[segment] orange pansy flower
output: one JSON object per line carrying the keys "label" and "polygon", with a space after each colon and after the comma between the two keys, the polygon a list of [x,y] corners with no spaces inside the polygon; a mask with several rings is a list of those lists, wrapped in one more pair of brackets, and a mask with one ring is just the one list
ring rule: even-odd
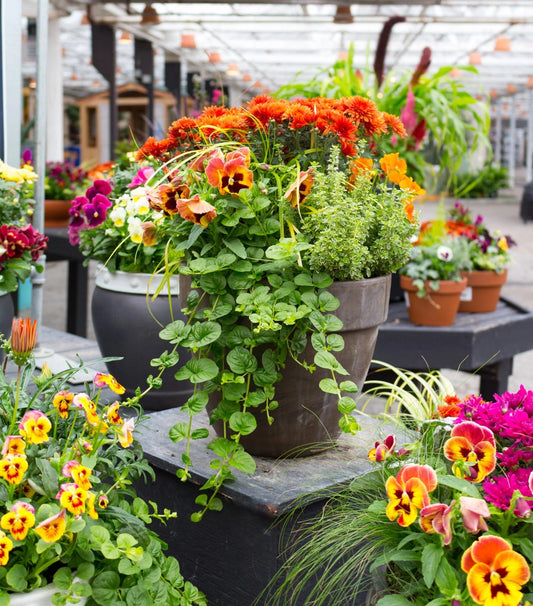
{"label": "orange pansy flower", "polygon": [[63,508],[59,513],[45,520],[35,527],[35,531],[43,541],[50,543],[58,541],[63,535],[66,529],[66,512]]}
{"label": "orange pansy flower", "polygon": [[496,461],[495,441],[493,433],[489,428],[483,427],[471,421],[466,421],[456,425],[452,428],[451,436],[444,445],[444,455],[449,460],[454,461],[453,470],[456,475],[476,483],[480,482],[495,469]]}
{"label": "orange pansy flower", "polygon": [[34,510],[33,506],[26,502],[18,501],[13,506],[11,510],[2,516],[0,520],[0,525],[4,530],[8,530],[13,538],[20,541],[25,539],[30,528],[34,526],[35,522]]}
{"label": "orange pansy flower", "polygon": [[226,159],[220,154],[214,154],[206,166],[205,173],[209,184],[217,188],[222,195],[229,194],[238,196],[241,189],[250,189],[253,184],[253,174],[248,168],[250,161],[248,148],[243,147],[227,154]]}
{"label": "orange pansy flower", "polygon": [[425,465],[410,464],[403,467],[395,478],[391,475],[387,480],[385,485],[389,501],[386,510],[387,517],[392,521],[397,519],[400,526],[406,527],[413,523],[417,517],[418,510],[429,505],[429,493],[437,487],[437,479],[435,471],[429,466]]}
{"label": "orange pansy flower", "polygon": [[520,554],[512,550],[511,544],[499,537],[488,535],[484,535],[474,543],[463,555],[461,562],[461,569],[467,573],[467,586],[472,599],[478,604],[494,606],[519,606],[523,596],[521,590],[522,586],[528,582],[530,577],[530,570],[526,559]]}
{"label": "orange pansy flower", "polygon": [[314,180],[314,175],[313,170],[311,167],[309,170],[300,172],[296,180],[292,183],[284,194],[284,198],[288,200],[294,208],[295,208],[304,203],[305,199],[311,191]]}
{"label": "orange pansy flower", "polygon": [[4,566],[8,563],[9,559],[9,552],[13,549],[13,544],[11,540],[4,533],[0,531],[0,566]]}
{"label": "orange pansy flower", "polygon": [[216,208],[204,200],[201,200],[199,194],[196,194],[192,199],[180,199],[177,206],[180,216],[185,220],[200,225],[205,228],[216,216]]}

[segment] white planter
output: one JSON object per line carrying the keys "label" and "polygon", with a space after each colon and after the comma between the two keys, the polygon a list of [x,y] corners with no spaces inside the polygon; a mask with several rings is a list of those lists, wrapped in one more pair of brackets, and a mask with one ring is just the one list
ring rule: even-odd
{"label": "white planter", "polygon": [[[52,606],[52,598],[53,594],[59,591],[54,585],[47,585],[47,586],[36,589],[28,593],[24,593],[12,594],[10,600],[10,606]],[[86,598],[80,598],[76,603],[77,606],[82,606],[87,602]],[[70,601],[66,601],[67,606],[74,603]]]}

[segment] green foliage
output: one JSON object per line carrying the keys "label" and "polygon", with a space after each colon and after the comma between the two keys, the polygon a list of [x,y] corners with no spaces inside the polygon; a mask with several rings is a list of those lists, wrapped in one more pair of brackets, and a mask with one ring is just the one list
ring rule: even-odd
{"label": "green foliage", "polygon": [[457,198],[489,198],[496,197],[500,189],[508,188],[509,184],[508,168],[504,166],[500,166],[491,162],[487,162],[478,172],[459,172],[450,189],[450,195]]}
{"label": "green foliage", "polygon": [[[409,131],[407,139],[397,139],[393,142],[386,140],[380,141],[380,148],[383,153],[398,151],[408,164],[410,174],[421,186],[426,186],[425,175],[436,163],[448,190],[456,190],[459,170],[465,159],[477,148],[491,149],[488,138],[490,119],[487,103],[477,101],[464,87],[460,81],[450,76],[452,66],[442,67],[433,74],[424,74],[413,80],[414,71],[399,72],[393,70],[387,73],[380,87],[375,74],[368,66],[354,65],[354,50],[351,44],[346,60],[337,61],[329,67],[318,70],[306,79],[305,74],[298,74],[298,79],[280,88],[274,95],[278,98],[307,97],[321,96],[337,98],[353,95],[359,95],[371,98],[381,110],[400,117],[407,106],[409,90],[414,94],[414,107],[417,125],[424,119],[425,138],[418,139],[419,132]],[[460,66],[461,70],[477,73],[474,67]]]}
{"label": "green foliage", "polygon": [[338,166],[338,156],[333,156],[326,174],[317,173],[315,185],[306,202],[314,211],[305,216],[302,222],[302,232],[309,235],[313,243],[312,248],[304,253],[312,271],[328,273],[339,280],[358,280],[394,271],[408,260],[411,247],[408,240],[413,234],[413,226],[406,218],[404,209],[405,193],[388,185],[365,178],[357,179],[352,189],[346,189],[345,176]]}
{"label": "green foliage", "polygon": [[[168,510],[159,512],[155,503],[147,503],[137,496],[132,484],[154,475],[133,435],[135,424],[143,421],[138,405],[140,395],[123,402],[120,415],[118,403],[109,404],[103,401],[102,387],[107,385],[117,394],[124,390],[110,375],[97,374],[93,385],[86,384],[87,393],[76,394],[70,391],[68,381],[75,373],[87,370],[82,364],[53,376],[46,368],[38,375],[31,357],[27,363],[19,365],[17,378],[11,381],[0,371],[0,439],[3,447],[0,462],[0,604],[8,604],[11,593],[28,591],[52,583],[57,590],[51,601],[57,606],[75,602],[78,597],[87,597],[87,606],[114,606],[121,604],[205,606],[205,597],[180,574],[178,562],[165,554],[166,544],[148,527],[154,519],[164,523],[178,515]],[[12,337],[12,347],[7,349],[9,366],[16,344]],[[12,522],[21,511],[20,522],[23,528]]]}

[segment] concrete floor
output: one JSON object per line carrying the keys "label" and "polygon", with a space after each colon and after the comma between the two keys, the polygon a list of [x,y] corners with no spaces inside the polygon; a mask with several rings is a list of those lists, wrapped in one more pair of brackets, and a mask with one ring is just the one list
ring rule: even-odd
{"label": "concrete floor", "polygon": [[[512,236],[518,245],[511,250],[514,262],[509,269],[508,282],[503,288],[502,295],[518,303],[524,307],[533,310],[533,221],[525,223],[520,219],[519,212],[524,183],[517,179],[517,186],[512,190],[502,191],[501,198],[463,201],[477,214],[481,214],[489,228]],[[47,266],[43,302],[43,325],[62,330],[66,329],[66,282],[67,262],[49,262]],[[522,384],[533,389],[533,333],[531,339],[531,351],[515,356],[513,373],[508,388],[515,391]],[[459,394],[463,395],[476,392],[479,386],[479,379],[469,374],[458,372],[453,368],[444,372],[452,381]],[[434,216],[437,208],[437,202],[425,202],[420,207],[422,219],[429,219]],[[91,262],[89,268],[90,277],[89,292],[94,288],[94,277],[97,263]],[[89,315],[88,330],[88,337],[94,340],[94,332],[90,318],[90,300],[88,306]]]}

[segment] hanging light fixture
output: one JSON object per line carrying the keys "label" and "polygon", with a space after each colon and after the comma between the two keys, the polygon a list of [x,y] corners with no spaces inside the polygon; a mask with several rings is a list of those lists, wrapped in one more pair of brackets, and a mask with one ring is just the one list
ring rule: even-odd
{"label": "hanging light fixture", "polygon": [[526,81],[526,86],[529,88],[533,88],[533,76],[529,76],[527,82]]}
{"label": "hanging light fixture", "polygon": [[259,80],[253,83],[252,87],[258,89],[262,88],[262,82]]}
{"label": "hanging light fixture", "polygon": [[228,69],[226,71],[226,75],[231,76],[236,76],[240,75],[240,71],[237,64],[233,63],[228,65]]}
{"label": "hanging light fixture", "polygon": [[35,78],[31,78],[31,79],[28,85],[29,87],[30,88],[35,89],[37,85],[36,80]]}
{"label": "hanging light fixture", "polygon": [[83,25],[90,25],[91,23],[88,15],[85,11],[82,16],[81,19],[80,24]]}
{"label": "hanging light fixture", "polygon": [[120,37],[118,41],[121,44],[131,44],[133,41],[130,32],[124,30],[123,29]]}
{"label": "hanging light fixture", "polygon": [[494,51],[502,51],[507,52],[511,50],[510,45],[510,39],[506,37],[497,37],[495,41]]}
{"label": "hanging light fixture", "polygon": [[506,92],[509,94],[515,94],[516,92],[516,86],[512,83],[508,83],[506,88]]}
{"label": "hanging light fixture", "polygon": [[449,73],[450,77],[455,78],[460,78],[461,76],[461,70],[456,67],[454,67]]}
{"label": "hanging light fixture", "polygon": [[220,63],[221,61],[221,57],[219,53],[217,52],[210,52],[208,55],[208,59],[210,63]]}
{"label": "hanging light fixture", "polygon": [[498,97],[499,95],[497,90],[493,89],[491,89],[489,95],[490,93],[490,97],[493,98],[493,99]]}
{"label": "hanging light fixture", "polygon": [[472,65],[481,65],[482,61],[481,53],[477,52],[471,52],[469,55],[469,64]]}
{"label": "hanging light fixture", "polygon": [[156,9],[152,7],[151,3],[147,3],[143,11],[140,23],[141,26],[148,25],[156,25],[162,23]]}
{"label": "hanging light fixture", "polygon": [[243,78],[242,78],[244,82],[251,82],[252,78],[252,77],[249,73],[245,73],[244,75],[243,73]]}
{"label": "hanging light fixture", "polygon": [[340,61],[346,61],[348,58],[348,52],[346,51],[340,51],[338,54],[337,59]]}
{"label": "hanging light fixture", "polygon": [[72,72],[72,74],[70,76],[70,80],[75,81],[79,80],[78,79],[78,74],[77,76],[76,72]]}
{"label": "hanging light fixture", "polygon": [[182,34],[181,39],[181,48],[185,48],[194,49],[196,48],[195,36],[192,34]]}
{"label": "hanging light fixture", "polygon": [[336,11],[333,20],[334,24],[351,24],[355,21],[351,13],[351,5],[337,5]]}

